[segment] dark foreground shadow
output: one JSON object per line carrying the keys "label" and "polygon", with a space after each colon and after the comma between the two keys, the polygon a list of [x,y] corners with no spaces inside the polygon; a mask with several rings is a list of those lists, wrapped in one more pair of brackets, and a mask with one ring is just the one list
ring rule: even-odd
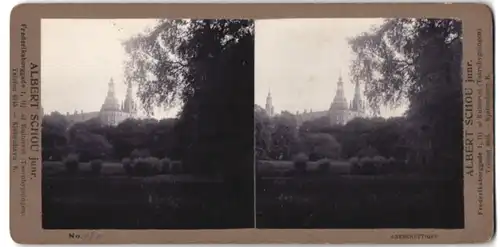
{"label": "dark foreground shadow", "polygon": [[456,181],[421,177],[411,178],[402,176],[392,178],[372,176],[334,176],[322,178],[263,178],[257,180],[257,228],[322,228],[339,229],[343,228],[358,229],[383,228],[424,228],[455,229],[464,228],[464,221],[462,181]]}
{"label": "dark foreground shadow", "polygon": [[254,210],[252,201],[248,201],[253,195],[251,189],[248,194],[243,191],[251,188],[242,188],[238,189],[221,181],[200,180],[188,181],[177,181],[170,179],[151,179],[122,177],[116,178],[43,178],[43,215],[42,220],[44,229],[215,229],[250,228],[254,226]]}

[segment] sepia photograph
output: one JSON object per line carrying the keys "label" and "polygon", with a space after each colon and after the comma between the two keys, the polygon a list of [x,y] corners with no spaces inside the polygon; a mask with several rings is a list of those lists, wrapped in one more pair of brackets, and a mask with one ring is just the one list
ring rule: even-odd
{"label": "sepia photograph", "polygon": [[338,18],[334,19],[295,19],[255,20],[255,118],[256,206],[256,227],[280,229],[356,229],[399,228],[464,229],[462,87],[462,25],[459,19],[420,19],[404,18],[396,19]]}
{"label": "sepia photograph", "polygon": [[44,229],[213,229],[254,228],[254,182],[254,22],[250,20],[228,19],[207,20],[169,19],[41,19],[41,104],[43,113],[42,130],[42,223]]}

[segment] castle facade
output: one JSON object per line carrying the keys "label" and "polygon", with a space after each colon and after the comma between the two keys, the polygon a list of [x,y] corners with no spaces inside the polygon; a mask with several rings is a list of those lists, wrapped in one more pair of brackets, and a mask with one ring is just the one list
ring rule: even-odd
{"label": "castle facade", "polygon": [[108,91],[105,99],[99,111],[91,112],[78,112],[75,110],[74,114],[67,113],[66,117],[71,124],[87,121],[91,119],[98,118],[102,123],[106,125],[115,126],[127,119],[131,118],[135,118],[137,115],[137,107],[133,99],[132,92],[132,87],[130,83],[128,85],[126,96],[124,100],[120,104],[115,94],[115,85],[113,79],[111,78],[108,84]]}
{"label": "castle facade", "polygon": [[[366,117],[365,110],[365,103],[361,95],[359,82],[356,82],[355,87],[355,91],[353,99],[348,103],[344,93],[344,84],[341,76],[339,76],[336,93],[334,98],[328,110],[320,111],[305,110],[301,113],[297,111],[295,115],[297,122],[299,126],[305,122],[325,117],[328,117],[331,125],[343,125],[357,117]],[[265,110],[269,116],[274,116],[274,108],[272,105],[272,99],[270,91],[267,97]]]}

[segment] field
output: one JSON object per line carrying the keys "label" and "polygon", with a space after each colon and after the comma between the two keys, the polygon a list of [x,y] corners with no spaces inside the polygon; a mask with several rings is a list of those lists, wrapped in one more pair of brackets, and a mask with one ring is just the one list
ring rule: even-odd
{"label": "field", "polygon": [[[463,227],[462,182],[438,177],[407,174],[381,175],[354,175],[349,173],[347,162],[336,162],[328,172],[320,173],[314,164],[310,165],[309,173],[304,175],[293,175],[293,163],[285,162],[258,163],[256,184],[257,228],[459,228]],[[201,178],[186,174],[167,174],[148,177],[127,177],[120,163],[104,163],[101,175],[97,176],[90,174],[90,164],[81,164],[82,170],[77,176],[64,173],[64,166],[59,162],[45,162],[43,177],[43,226],[47,229],[197,229],[249,228],[253,227],[254,213],[253,202],[237,189],[217,178]]]}
{"label": "field", "polygon": [[[50,176],[58,176],[59,173],[63,173],[66,169],[61,161],[43,161],[43,174],[45,177]],[[101,174],[105,176],[118,175],[125,175],[125,172],[121,163],[117,162],[105,162],[102,169]],[[91,168],[89,162],[83,162],[78,165],[82,173],[90,172]]]}
{"label": "field", "polygon": [[[290,173],[294,170],[294,166],[292,161],[258,161],[257,169],[258,175],[268,176],[275,175],[284,175]],[[349,162],[345,161],[332,161],[329,169],[326,173],[335,174],[351,174],[351,167]],[[319,162],[308,162],[307,170],[313,173],[319,170]],[[326,172],[322,171],[323,175]]]}
{"label": "field", "polygon": [[406,174],[384,175],[355,175],[339,172],[331,172],[324,174],[320,174],[312,172],[308,175],[297,176],[276,172],[290,169],[291,162],[276,162],[274,172],[271,167],[273,162],[269,162],[258,169],[257,190],[257,228],[415,228],[463,228],[463,211],[460,200],[463,200],[461,181],[454,181],[444,178],[428,176]]}
{"label": "field", "polygon": [[101,176],[93,176],[85,172],[90,170],[89,164],[81,164],[82,170],[79,175],[69,175],[64,173],[64,166],[59,162],[44,163],[43,185],[43,228],[48,229],[196,229],[244,228],[253,226],[253,205],[220,179],[214,178],[199,178],[188,174],[170,175],[160,175],[149,177],[128,177],[119,163],[104,163]]}

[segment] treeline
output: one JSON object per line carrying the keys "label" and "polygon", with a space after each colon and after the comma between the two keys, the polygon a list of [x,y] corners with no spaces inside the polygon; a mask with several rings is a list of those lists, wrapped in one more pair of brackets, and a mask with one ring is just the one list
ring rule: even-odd
{"label": "treeline", "polygon": [[[380,113],[380,107],[396,107],[402,104],[408,104],[408,109],[404,117],[389,119],[356,119],[344,126],[326,127],[327,119],[306,123],[300,128],[294,124],[293,115],[286,112],[275,118],[267,119],[261,108],[256,108],[256,143],[258,158],[289,159],[296,153],[305,152],[310,156],[330,156],[345,159],[365,153],[373,153],[405,160],[426,170],[437,172],[454,177],[459,182],[462,178],[462,149],[463,143],[461,66],[462,60],[462,23],[455,19],[427,19],[401,18],[385,20],[381,25],[350,39],[349,44],[355,56],[351,64],[350,74],[353,82],[358,82],[364,86],[364,92],[370,112]],[[327,148],[328,152],[320,151]]]}
{"label": "treeline", "polygon": [[402,160],[410,159],[408,150],[412,149],[407,140],[414,137],[412,125],[403,117],[398,117],[386,119],[382,118],[356,118],[344,125],[331,125],[327,117],[305,122],[299,126],[294,116],[288,112],[284,112],[279,115],[272,117],[267,116],[262,108],[256,106],[256,150],[258,159],[291,160],[299,153],[307,155],[308,160],[314,161],[326,158],[336,160],[348,160],[355,157],[357,158],[381,156],[387,158]]}
{"label": "treeline", "polygon": [[96,159],[114,161],[121,161],[123,158],[130,157],[134,151],[139,152],[146,153],[150,156],[161,158],[167,157],[173,159],[181,159],[184,148],[178,144],[177,140],[183,137],[177,129],[177,119],[165,119],[161,120],[151,119],[128,119],[116,126],[109,126],[101,124],[98,119],[93,119],[71,125],[64,116],[56,112],[50,115],[44,116],[42,124],[42,135],[43,145],[42,154],[43,160],[62,160],[71,153],[78,154],[79,162],[87,162]]}

